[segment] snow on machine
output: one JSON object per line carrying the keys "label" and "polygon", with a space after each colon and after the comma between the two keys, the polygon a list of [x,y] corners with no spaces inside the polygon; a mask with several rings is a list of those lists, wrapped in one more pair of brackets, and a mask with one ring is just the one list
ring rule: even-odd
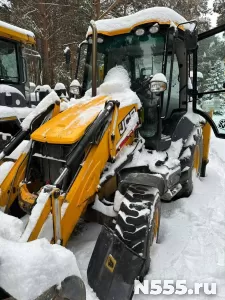
{"label": "snow on machine", "polygon": [[[160,215],[160,200],[170,201],[180,197],[187,197],[192,193],[195,176],[205,176],[209,147],[211,126],[216,136],[225,139],[225,134],[218,129],[213,119],[212,108],[208,111],[199,106],[197,100],[201,97],[203,101],[206,94],[225,93],[225,90],[215,91],[211,88],[206,91],[198,91],[198,72],[203,73],[200,59],[205,59],[204,50],[214,37],[225,31],[225,25],[197,36],[197,22],[189,22],[169,8],[159,7],[144,10],[133,15],[116,19],[92,21],[87,34],[87,42],[81,44],[79,51],[86,55],[85,65],[79,62],[76,77],[81,83],[79,90],[83,97],[70,102],[66,110],[45,121],[40,127],[35,126],[35,118],[25,119],[20,134],[27,130],[31,133],[29,145],[13,163],[12,167],[1,182],[0,207],[14,220],[23,220],[16,241],[25,244],[45,237],[51,243],[65,246],[80,218],[94,218],[104,225],[96,243],[87,271],[88,281],[100,300],[132,299],[135,279],[143,280],[150,269],[150,257],[152,244],[159,241]],[[11,161],[6,158],[15,150],[19,143],[15,143],[16,137],[0,155],[2,166]],[[71,297],[66,299],[76,299],[76,288],[70,286]],[[0,286],[7,291],[7,284],[2,280],[0,264]],[[0,227],[0,236],[4,235],[4,221]],[[190,83],[190,74],[192,70],[192,87]],[[204,75],[209,84],[210,78]]]}

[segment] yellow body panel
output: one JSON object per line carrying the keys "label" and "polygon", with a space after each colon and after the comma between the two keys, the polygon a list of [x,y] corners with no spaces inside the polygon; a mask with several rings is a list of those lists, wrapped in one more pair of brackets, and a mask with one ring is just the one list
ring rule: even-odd
{"label": "yellow body panel", "polygon": [[[18,28],[15,26],[13,26],[4,22],[1,22],[0,31],[0,36],[9,39],[13,40],[18,41],[24,44],[29,44],[33,45],[36,44],[35,38],[33,34],[28,31],[20,32],[19,27],[17,31],[16,29]],[[6,24],[6,26],[3,25]],[[15,31],[14,29],[15,27]],[[26,35],[25,33],[26,32]]]}
{"label": "yellow body panel", "polygon": [[70,108],[63,112],[58,115],[36,130],[31,136],[32,140],[56,144],[72,144],[76,142],[84,133],[88,125],[91,124],[101,110],[104,106],[104,104],[108,98],[105,96],[99,96],[94,98],[90,101],[84,103],[76,104]]}
{"label": "yellow body panel", "polygon": [[[62,236],[63,244],[66,244],[71,234],[81,215],[85,209],[88,204],[88,200],[97,193],[101,174],[110,156],[109,141],[111,138],[111,131],[109,126],[104,134],[103,138],[98,145],[94,145],[85,160],[83,164],[82,168],[77,177],[71,188],[66,196],[66,199],[69,205],[62,219]],[[131,110],[135,108],[137,111],[137,106],[133,105],[130,105],[119,110],[118,122],[117,125],[118,125]],[[118,143],[121,138],[119,131],[117,126],[115,142]]]}
{"label": "yellow body panel", "polygon": [[22,153],[10,171],[1,185],[0,203],[0,207],[5,207],[9,208],[18,195],[18,191],[20,182],[24,179],[25,175],[26,167],[28,158],[27,153]]}
{"label": "yellow body panel", "polygon": [[[133,104],[119,109],[119,110],[115,107],[111,123],[107,128],[102,137],[98,145],[91,145],[91,148],[86,150],[86,156],[83,161],[82,166],[66,195],[60,199],[61,202],[65,201],[69,204],[61,221],[61,226],[62,242],[65,246],[79,219],[86,209],[88,204],[94,200],[95,195],[98,191],[98,187],[101,175],[107,162],[111,157],[112,149],[110,149],[110,141],[112,134],[112,125],[115,118],[115,112],[118,111],[116,126],[114,127],[115,138],[115,142],[113,143],[114,149],[113,153],[115,153],[115,145],[120,144],[120,141],[124,141],[123,136],[123,132],[121,130],[121,122],[132,112],[137,111],[137,105]],[[50,195],[42,211],[34,229],[30,236],[29,241],[33,240],[37,238],[50,212],[54,213],[54,209],[52,207],[52,200]],[[78,126],[77,130],[73,130],[74,135],[79,139],[82,135],[82,132],[86,129],[82,127],[82,131]],[[108,98],[96,98],[94,103],[101,103]],[[134,134],[133,131],[130,137],[124,144],[132,143]],[[122,145],[117,151],[122,150]],[[36,138],[36,133],[39,129],[33,134]],[[63,139],[63,143],[65,143],[65,139]],[[70,110],[69,115],[72,114]],[[22,195],[26,197],[25,193]]]}
{"label": "yellow body panel", "polygon": [[[207,122],[203,127],[203,162],[208,162],[209,151],[210,145],[211,131],[211,127],[209,123]],[[212,110],[209,114],[209,115],[212,119],[213,113],[213,111]]]}

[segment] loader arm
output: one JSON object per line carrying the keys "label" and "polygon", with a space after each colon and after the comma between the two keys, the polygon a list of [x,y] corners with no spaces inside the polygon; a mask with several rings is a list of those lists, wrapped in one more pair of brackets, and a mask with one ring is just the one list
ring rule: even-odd
{"label": "loader arm", "polygon": [[[20,183],[24,180],[28,161],[28,153],[30,149],[31,143],[26,147],[16,159],[11,159],[10,156],[22,143],[24,139],[29,140],[31,135],[38,127],[49,119],[49,117],[53,118],[60,113],[60,100],[57,95],[54,95],[54,103],[47,104],[47,100],[41,111],[40,106],[36,108],[37,112],[34,112],[34,116],[28,128],[22,128],[10,141],[0,154],[0,164],[1,172],[5,168],[10,168],[6,174],[3,180],[0,185],[1,190],[0,199],[0,209],[4,211],[5,213],[9,213],[12,205],[18,196]],[[17,212],[14,213],[17,215]],[[42,100],[45,101],[45,99]]]}

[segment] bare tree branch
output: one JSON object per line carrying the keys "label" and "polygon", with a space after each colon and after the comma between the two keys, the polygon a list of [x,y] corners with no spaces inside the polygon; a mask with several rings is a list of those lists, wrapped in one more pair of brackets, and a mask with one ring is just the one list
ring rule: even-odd
{"label": "bare tree branch", "polygon": [[113,10],[119,3],[120,2],[124,0],[116,0],[103,14],[98,18],[100,19],[104,18],[107,14]]}

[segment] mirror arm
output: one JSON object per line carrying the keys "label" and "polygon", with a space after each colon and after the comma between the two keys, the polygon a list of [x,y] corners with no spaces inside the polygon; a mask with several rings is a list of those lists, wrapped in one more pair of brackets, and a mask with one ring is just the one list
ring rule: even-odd
{"label": "mirror arm", "polygon": [[197,84],[197,73],[198,57],[198,48],[196,48],[193,52],[193,83],[192,81],[193,88],[192,92],[193,106],[193,112],[196,108],[197,100],[198,93]]}
{"label": "mirror arm", "polygon": [[198,96],[201,97],[207,94],[214,94],[225,93],[225,90],[216,90],[218,91],[213,91],[205,92],[197,93]]}

